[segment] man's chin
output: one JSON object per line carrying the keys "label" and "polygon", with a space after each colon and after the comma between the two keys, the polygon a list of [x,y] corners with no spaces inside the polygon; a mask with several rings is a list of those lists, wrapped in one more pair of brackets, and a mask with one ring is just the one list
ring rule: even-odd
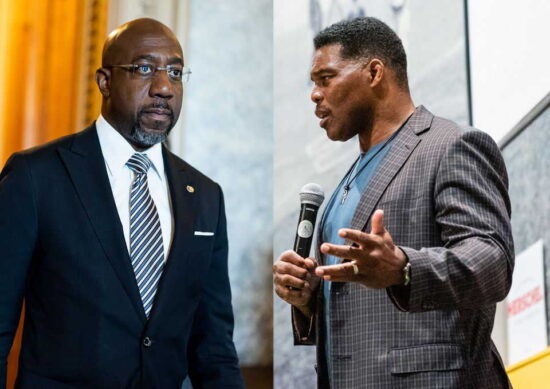
{"label": "man's chin", "polygon": [[134,128],[131,138],[133,143],[143,148],[147,148],[152,146],[158,143],[164,142],[166,140],[171,128],[170,126],[166,127],[158,128],[148,128],[144,126],[139,126],[141,127]]}
{"label": "man's chin", "polygon": [[331,128],[327,128],[326,130],[326,134],[329,139],[333,141],[345,141],[349,139],[345,135],[344,131],[340,129]]}
{"label": "man's chin", "polygon": [[348,132],[341,129],[333,130],[328,129],[326,130],[327,134],[327,138],[328,138],[333,141],[338,142],[345,142],[349,140],[355,136],[355,134],[351,134]]}

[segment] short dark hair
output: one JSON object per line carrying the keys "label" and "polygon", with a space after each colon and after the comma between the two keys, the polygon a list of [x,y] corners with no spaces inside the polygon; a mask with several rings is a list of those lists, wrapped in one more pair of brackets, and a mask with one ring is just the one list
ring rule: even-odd
{"label": "short dark hair", "polygon": [[341,51],[340,55],[345,59],[358,59],[363,58],[367,59],[378,58],[394,71],[398,82],[401,87],[408,89],[407,70],[407,63],[406,54],[401,40],[393,30],[383,22],[373,17],[361,17],[352,19],[341,21],[330,26],[320,31],[314,38],[314,46],[316,50],[328,45],[335,44],[341,44]]}

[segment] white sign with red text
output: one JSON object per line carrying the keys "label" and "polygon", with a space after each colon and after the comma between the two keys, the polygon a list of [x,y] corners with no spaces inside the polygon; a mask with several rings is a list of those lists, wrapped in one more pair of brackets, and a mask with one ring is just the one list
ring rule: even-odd
{"label": "white sign with red text", "polygon": [[547,346],[547,334],[543,251],[543,241],[540,240],[516,256],[512,286],[507,298],[507,328],[508,350],[508,363],[513,364],[530,357],[539,352],[543,351]]}

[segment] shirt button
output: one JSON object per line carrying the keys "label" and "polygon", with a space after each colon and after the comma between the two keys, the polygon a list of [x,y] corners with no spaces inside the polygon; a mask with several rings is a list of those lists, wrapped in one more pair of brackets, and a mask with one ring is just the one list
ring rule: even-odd
{"label": "shirt button", "polygon": [[150,347],[152,344],[152,342],[150,338],[149,337],[145,337],[143,340],[143,346],[146,347]]}

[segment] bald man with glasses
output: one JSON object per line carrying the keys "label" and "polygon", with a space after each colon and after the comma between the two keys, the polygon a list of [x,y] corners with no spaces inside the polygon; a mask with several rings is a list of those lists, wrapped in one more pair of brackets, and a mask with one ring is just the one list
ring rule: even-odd
{"label": "bald man with glasses", "polygon": [[138,19],[121,26],[111,33],[105,43],[101,68],[96,71],[96,80],[102,96],[101,116],[89,128],[40,147],[13,154],[0,175],[0,389],[5,387],[7,358],[17,326],[23,299],[27,303],[17,388],[179,388],[188,375],[196,388],[244,388],[232,339],[233,319],[227,264],[227,237],[223,195],[219,185],[167,150],[162,144],[179,117],[184,83],[192,72],[185,66],[182,49],[174,34],[165,25],[150,19]]}

